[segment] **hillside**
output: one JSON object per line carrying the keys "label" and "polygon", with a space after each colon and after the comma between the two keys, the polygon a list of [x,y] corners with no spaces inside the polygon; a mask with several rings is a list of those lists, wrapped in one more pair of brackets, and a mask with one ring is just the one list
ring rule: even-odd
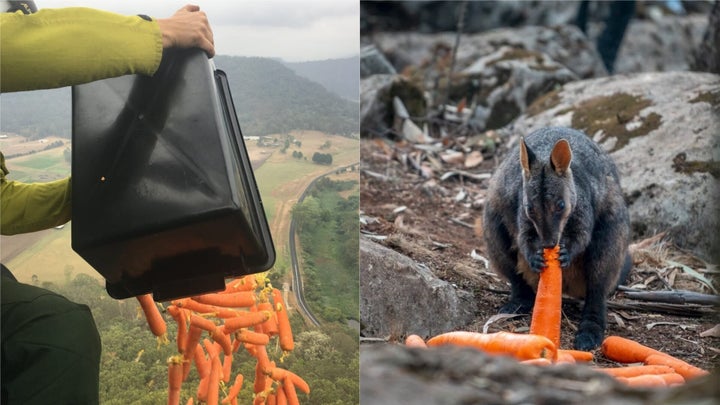
{"label": "hillside", "polygon": [[[346,100],[327,90],[321,85],[299,75],[278,61],[266,58],[257,58],[218,56],[214,60],[216,67],[227,73],[237,112],[244,135],[261,135],[288,132],[293,129],[304,130],[316,130],[328,133],[344,135],[359,132],[358,103]],[[0,98],[0,132],[16,133],[31,138],[40,138],[51,135],[70,139],[71,128],[70,109],[70,88],[2,94]],[[337,72],[348,70],[346,76],[356,74],[357,68],[334,68],[330,69]],[[320,66],[326,62],[317,62]],[[355,98],[357,101],[357,85]]]}
{"label": "hillside", "polygon": [[358,103],[344,100],[327,90],[321,85],[299,76],[280,62],[266,58],[217,56],[215,60],[216,67],[227,72],[238,116],[244,135],[259,135],[288,132],[293,129],[310,129],[328,133],[346,135],[359,131]]}
{"label": "hillside", "polygon": [[348,100],[355,101],[359,100],[359,56],[345,58],[319,61],[297,62],[285,62],[286,67],[287,66],[299,75],[321,84],[328,90]]}

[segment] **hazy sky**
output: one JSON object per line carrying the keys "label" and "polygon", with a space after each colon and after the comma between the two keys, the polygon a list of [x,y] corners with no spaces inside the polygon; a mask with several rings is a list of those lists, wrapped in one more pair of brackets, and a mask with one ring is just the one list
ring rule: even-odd
{"label": "hazy sky", "polygon": [[157,18],[168,17],[184,5],[189,3],[199,5],[207,14],[214,33],[216,52],[222,55],[277,57],[289,62],[341,58],[359,54],[359,0],[353,0],[198,0],[192,1],[158,0],[154,1],[140,0],[34,0],[38,8],[52,8],[68,6],[92,7],[124,14],[146,14]]}

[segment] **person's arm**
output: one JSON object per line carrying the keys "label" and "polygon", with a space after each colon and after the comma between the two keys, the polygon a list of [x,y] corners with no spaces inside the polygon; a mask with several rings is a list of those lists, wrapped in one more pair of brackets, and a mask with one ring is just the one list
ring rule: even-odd
{"label": "person's arm", "polygon": [[163,48],[174,47],[201,47],[211,58],[214,54],[213,37],[206,16],[197,6],[187,5],[168,18],[157,20],[139,16],[128,16],[87,8],[42,9],[36,13],[28,15],[20,13],[0,13],[0,91],[6,92],[53,88],[79,84],[101,79],[135,73],[153,75],[160,63]]}

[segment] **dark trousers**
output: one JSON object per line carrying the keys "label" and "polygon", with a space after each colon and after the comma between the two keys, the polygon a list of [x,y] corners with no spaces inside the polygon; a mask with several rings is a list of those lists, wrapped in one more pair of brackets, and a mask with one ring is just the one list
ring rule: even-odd
{"label": "dark trousers", "polygon": [[[635,0],[616,0],[611,3],[608,17],[605,20],[605,27],[597,40],[596,46],[604,64],[610,74],[614,71],[614,64],[627,27],[635,12]],[[576,25],[584,32],[586,32],[588,17],[589,0],[582,0],[579,8],[576,21]]]}

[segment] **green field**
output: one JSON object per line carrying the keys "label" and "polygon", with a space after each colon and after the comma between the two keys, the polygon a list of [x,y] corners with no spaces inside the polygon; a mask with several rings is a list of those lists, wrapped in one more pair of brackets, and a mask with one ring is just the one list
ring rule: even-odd
{"label": "green field", "polygon": [[24,156],[16,157],[5,161],[10,172],[9,179],[24,182],[45,182],[60,179],[70,175],[70,163],[65,158],[64,153],[65,147],[61,147],[43,151]]}

